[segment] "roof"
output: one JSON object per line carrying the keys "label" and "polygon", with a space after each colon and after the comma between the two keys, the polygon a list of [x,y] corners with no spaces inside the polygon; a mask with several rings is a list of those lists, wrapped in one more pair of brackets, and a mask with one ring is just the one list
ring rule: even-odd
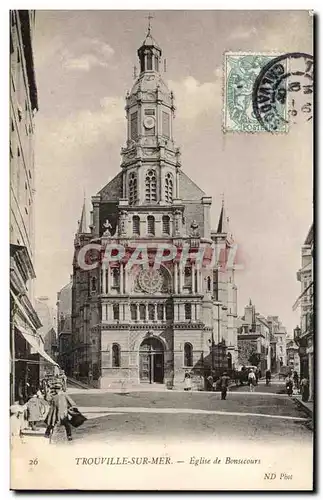
{"label": "roof", "polygon": [[78,234],[88,233],[87,223],[86,218],[86,213],[85,200],[84,198],[83,204],[80,221],[79,220],[78,230]]}
{"label": "roof", "polygon": [[313,222],[306,237],[304,244],[307,245],[311,245],[313,242],[313,232],[314,234]]}
{"label": "roof", "polygon": [[159,45],[156,40],[155,40],[151,34],[151,29],[149,26],[146,36],[139,49],[146,47],[150,47],[152,46],[156,48],[161,52],[161,49]]}

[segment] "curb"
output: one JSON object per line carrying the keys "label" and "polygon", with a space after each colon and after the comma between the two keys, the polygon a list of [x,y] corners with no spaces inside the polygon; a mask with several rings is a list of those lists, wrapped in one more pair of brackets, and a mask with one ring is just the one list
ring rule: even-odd
{"label": "curb", "polygon": [[293,397],[293,399],[300,408],[304,410],[307,414],[309,416],[313,419],[313,411],[304,404],[299,398]]}

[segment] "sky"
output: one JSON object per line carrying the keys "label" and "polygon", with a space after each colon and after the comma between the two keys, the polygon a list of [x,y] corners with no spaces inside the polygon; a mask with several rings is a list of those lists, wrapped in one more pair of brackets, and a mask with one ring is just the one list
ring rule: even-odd
{"label": "sky", "polygon": [[[287,134],[274,135],[266,132],[260,134],[222,133],[223,100],[223,54],[227,51],[288,53],[297,52],[312,53],[312,18],[304,11],[156,11],[152,12],[152,34],[162,48],[167,70],[163,77],[175,95],[177,109],[174,124],[174,138],[182,153],[182,170],[213,199],[211,211],[212,228],[217,226],[223,192],[232,232],[243,257],[243,269],[235,271],[238,290],[238,310],[241,315],[250,297],[258,312],[265,315],[278,315],[290,334],[299,321],[300,311],[292,312],[292,306],[300,293],[300,284],[295,277],[300,265],[301,248],[313,219],[312,129],[308,124],[295,124]],[[146,34],[148,12],[144,11],[37,11],[34,50],[39,107],[35,120],[36,201],[35,216],[36,238],[36,295],[47,295],[54,306],[59,290],[67,283],[72,272],[73,243],[85,193],[90,211],[90,199],[120,171],[120,149],[125,143],[126,124],[124,106],[126,93],[133,85],[133,66],[138,66],[137,51]]]}

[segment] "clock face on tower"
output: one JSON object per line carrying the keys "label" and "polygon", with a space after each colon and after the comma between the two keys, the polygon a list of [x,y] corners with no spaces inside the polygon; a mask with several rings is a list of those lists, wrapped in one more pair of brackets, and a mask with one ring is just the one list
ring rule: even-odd
{"label": "clock face on tower", "polygon": [[152,116],[146,116],[144,119],[144,126],[146,129],[150,129],[154,127],[155,125],[155,118]]}
{"label": "clock face on tower", "polygon": [[160,271],[155,269],[143,269],[140,273],[138,277],[138,281],[140,288],[144,291],[148,293],[154,293],[162,289],[163,281],[163,277]]}

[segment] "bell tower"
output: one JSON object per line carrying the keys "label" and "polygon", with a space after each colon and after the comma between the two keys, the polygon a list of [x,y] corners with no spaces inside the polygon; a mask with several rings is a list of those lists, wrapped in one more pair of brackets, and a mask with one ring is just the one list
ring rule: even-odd
{"label": "bell tower", "polygon": [[175,109],[173,93],[169,90],[161,75],[161,61],[162,51],[158,44],[151,34],[150,17],[148,29],[144,40],[137,52],[139,60],[140,72],[131,90],[126,96],[126,104],[127,134],[126,145],[121,151],[122,160],[121,165],[123,172],[123,196],[128,202],[128,206],[165,205],[172,204],[174,199],[178,198],[179,185],[180,151],[175,146],[173,136],[173,122]]}

